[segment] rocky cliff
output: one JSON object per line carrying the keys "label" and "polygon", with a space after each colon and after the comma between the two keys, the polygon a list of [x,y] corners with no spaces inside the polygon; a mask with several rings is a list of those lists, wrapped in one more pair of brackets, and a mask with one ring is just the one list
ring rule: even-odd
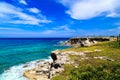
{"label": "rocky cliff", "polygon": [[68,40],[60,43],[63,45],[71,46],[78,47],[89,46],[93,44],[96,44],[98,42],[109,41],[111,39],[107,38],[73,38]]}

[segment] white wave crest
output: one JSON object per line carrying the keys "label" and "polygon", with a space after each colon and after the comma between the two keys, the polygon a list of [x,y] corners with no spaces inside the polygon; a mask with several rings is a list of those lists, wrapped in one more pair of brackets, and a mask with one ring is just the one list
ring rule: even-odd
{"label": "white wave crest", "polygon": [[29,80],[23,76],[24,71],[29,69],[36,68],[34,67],[41,64],[45,61],[48,61],[50,59],[45,59],[43,60],[38,60],[25,63],[27,64],[23,64],[15,66],[14,66],[3,72],[0,76],[0,80]]}

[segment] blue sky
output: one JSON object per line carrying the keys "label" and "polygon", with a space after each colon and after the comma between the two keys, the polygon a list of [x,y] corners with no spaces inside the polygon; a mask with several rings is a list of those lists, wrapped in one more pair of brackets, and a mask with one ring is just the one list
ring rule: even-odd
{"label": "blue sky", "polygon": [[92,36],[96,35],[99,36],[104,35],[102,36],[114,35],[118,35],[120,32],[120,5],[119,0],[0,0],[0,37],[69,37],[88,36]]}

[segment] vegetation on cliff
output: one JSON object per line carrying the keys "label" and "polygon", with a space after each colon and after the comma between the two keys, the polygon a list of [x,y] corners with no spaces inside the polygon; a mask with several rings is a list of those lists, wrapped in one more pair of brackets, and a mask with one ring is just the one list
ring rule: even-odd
{"label": "vegetation on cliff", "polygon": [[74,61],[74,64],[68,64],[64,65],[64,68],[65,70],[56,76],[51,79],[54,80],[119,80],[120,78],[120,48],[117,42],[116,41],[113,41],[109,42],[104,42],[93,45],[89,47],[70,48],[68,49],[62,50],[65,51],[78,51],[76,52],[82,51],[84,52],[86,56],[70,55],[69,55],[72,61]]}

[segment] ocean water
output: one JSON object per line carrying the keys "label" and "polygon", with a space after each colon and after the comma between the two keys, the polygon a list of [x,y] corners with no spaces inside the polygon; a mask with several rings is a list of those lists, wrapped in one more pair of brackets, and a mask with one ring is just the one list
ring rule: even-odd
{"label": "ocean water", "polygon": [[[57,49],[61,49],[68,48],[68,46],[62,46],[58,43],[61,41],[64,41],[68,39],[66,38],[10,38],[12,39],[8,38],[3,38],[5,39],[0,39],[0,80],[27,80],[23,75],[24,70],[29,69],[35,67],[35,65],[42,64],[40,63],[36,63],[37,60],[47,59],[45,60],[49,59],[50,53],[53,50]],[[29,65],[26,67],[24,67],[24,65]]]}

